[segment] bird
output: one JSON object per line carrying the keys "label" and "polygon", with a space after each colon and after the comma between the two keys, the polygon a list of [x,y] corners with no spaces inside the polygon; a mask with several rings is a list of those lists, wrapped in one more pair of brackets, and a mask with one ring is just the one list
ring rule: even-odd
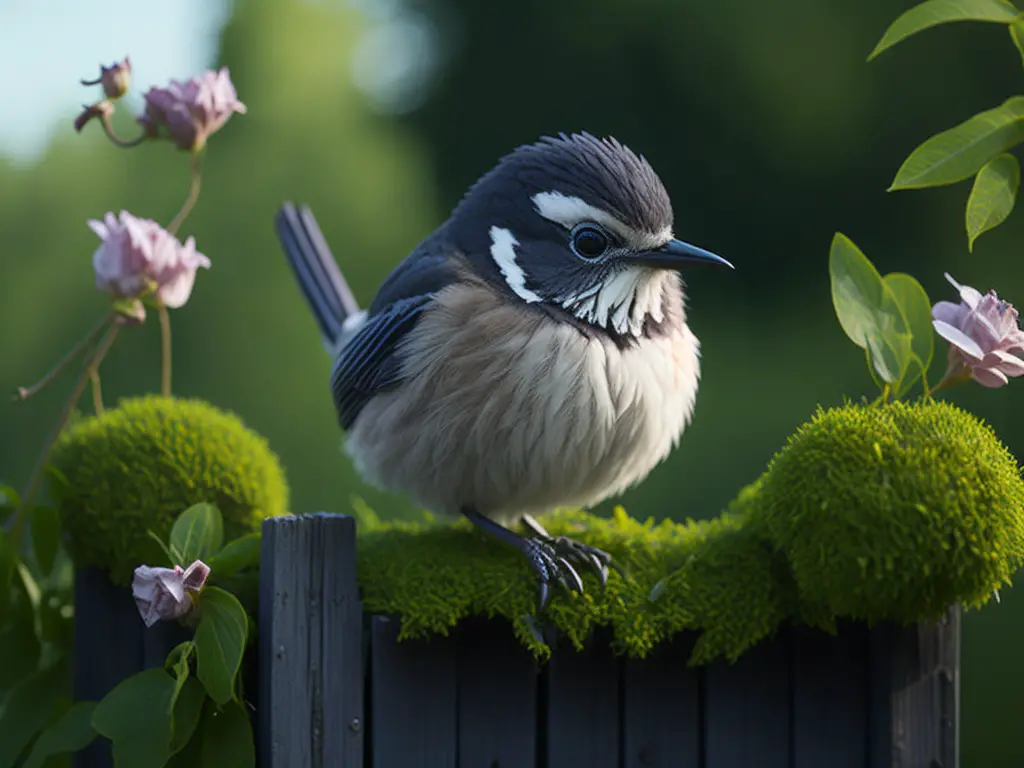
{"label": "bird", "polygon": [[536,517],[561,507],[589,508],[640,483],[676,447],[693,414],[700,376],[700,343],[687,324],[683,272],[699,264],[735,268],[727,259],[675,237],[673,208],[666,188],[648,160],[615,139],[582,132],[544,136],[515,148],[469,186],[448,217],[383,280],[368,307],[360,308],[308,206],[284,202],[275,216],[276,234],[333,362],[329,383],[346,450],[360,476],[375,487],[401,494],[443,518],[462,518],[521,552],[536,575],[538,611],[544,611],[554,587],[584,592],[580,569],[593,571],[605,586],[611,555],[567,536],[551,536]]}

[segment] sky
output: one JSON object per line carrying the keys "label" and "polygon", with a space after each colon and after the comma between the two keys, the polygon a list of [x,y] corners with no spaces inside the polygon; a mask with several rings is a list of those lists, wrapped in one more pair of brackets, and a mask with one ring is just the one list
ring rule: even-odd
{"label": "sky", "polygon": [[215,60],[219,35],[230,8],[229,0],[0,0],[0,79],[6,107],[0,120],[0,155],[18,165],[30,164],[43,154],[56,131],[72,131],[71,123],[83,104],[100,98],[99,86],[88,88],[80,85],[78,79],[95,79],[101,63],[108,65],[132,53],[133,92],[125,100],[137,112],[143,84],[162,84],[171,78],[184,79],[210,66]]}

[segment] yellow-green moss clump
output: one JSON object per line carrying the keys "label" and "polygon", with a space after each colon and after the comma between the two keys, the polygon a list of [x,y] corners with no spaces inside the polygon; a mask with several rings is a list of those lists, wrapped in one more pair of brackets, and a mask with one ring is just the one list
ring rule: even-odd
{"label": "yellow-green moss clump", "polygon": [[950,604],[981,605],[1018,569],[1024,550],[1024,487],[1017,462],[989,427],[967,412],[943,401],[848,406],[820,411],[791,437],[764,474],[756,503],[776,545],[790,563],[802,600],[833,614],[871,621],[890,619],[908,621],[936,617]]}
{"label": "yellow-green moss clump", "polygon": [[[719,657],[733,660],[788,621],[832,629],[837,618],[910,622],[936,617],[952,604],[980,605],[1017,569],[1024,555],[1024,489],[1017,463],[989,429],[971,415],[946,403],[851,405],[820,412],[800,428],[757,481],[743,490],[720,518],[702,522],[637,522],[618,508],[610,520],[570,510],[543,519],[550,533],[569,535],[610,552],[627,571],[625,580],[613,572],[604,591],[588,572],[583,573],[587,593],[577,596],[558,589],[542,622],[555,626],[579,648],[596,626],[610,626],[616,650],[639,658],[683,630],[698,632],[690,663],[704,663]],[[402,639],[446,632],[470,615],[505,616],[522,642],[542,659],[550,652],[535,624],[536,579],[520,554],[464,523],[440,524],[428,517],[419,523],[383,523],[369,510],[358,508],[358,572],[366,611],[399,615]]]}
{"label": "yellow-green moss clump", "polygon": [[226,540],[258,529],[263,517],[282,515],[287,509],[288,491],[281,465],[264,438],[248,429],[241,420],[202,401],[149,396],[124,400],[99,416],[83,419],[66,430],[54,447],[51,459],[52,489],[60,511],[71,554],[77,566],[107,568],[114,583],[129,584],[134,566],[154,560],[154,541],[146,534],[149,529],[166,540],[176,515],[199,501],[213,502],[223,514]]}

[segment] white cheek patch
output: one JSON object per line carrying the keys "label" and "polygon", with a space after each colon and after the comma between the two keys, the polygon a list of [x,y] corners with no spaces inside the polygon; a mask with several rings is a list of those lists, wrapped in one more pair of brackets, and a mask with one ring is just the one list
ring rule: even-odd
{"label": "white cheek patch", "polygon": [[640,336],[647,316],[658,323],[664,319],[663,297],[665,273],[641,267],[634,267],[609,274],[604,282],[580,294],[564,297],[561,301],[561,306],[584,322],[611,330],[623,335]]}
{"label": "white cheek patch", "polygon": [[607,212],[591,205],[578,197],[565,195],[559,192],[540,192],[531,197],[537,212],[546,219],[570,229],[582,222],[588,221],[600,224],[618,235],[627,243],[638,248],[651,248],[660,246],[672,238],[671,227],[657,233],[638,232],[627,226]]}
{"label": "white cheek patch", "polygon": [[492,225],[489,231],[491,239],[490,253],[510,289],[522,299],[528,303],[536,303],[542,301],[540,296],[526,287],[526,276],[522,268],[518,263],[515,248],[519,243],[510,230]]}

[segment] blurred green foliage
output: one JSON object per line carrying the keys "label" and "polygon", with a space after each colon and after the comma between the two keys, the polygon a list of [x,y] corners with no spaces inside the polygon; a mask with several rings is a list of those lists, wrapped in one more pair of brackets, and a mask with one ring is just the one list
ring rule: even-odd
{"label": "blurred green foliage", "polygon": [[[340,1],[249,0],[237,4],[222,37],[221,55],[250,111],[211,140],[201,201],[184,230],[213,261],[186,308],[174,312],[176,395],[205,398],[236,413],[267,438],[286,466],[294,511],[348,511],[351,494],[362,494],[381,513],[408,515],[406,502],[361,486],[343,456],[329,393],[329,361],[272,233],[273,213],[284,198],[310,203],[360,300],[368,301],[380,280],[445,214],[470,182],[513,146],[545,133],[583,129],[620,138],[653,161],[674,199],[678,234],[734,261],[737,272],[690,276],[691,324],[703,343],[703,381],[694,423],[673,456],[623,502],[634,517],[706,518],[717,514],[819,403],[828,406],[872,390],[870,375],[834,317],[829,290],[828,247],[838,229],[870,255],[880,272],[904,271],[918,278],[933,300],[952,299],[941,272],[1024,303],[1019,245],[1024,239],[1024,218],[1012,216],[967,252],[963,218],[970,182],[925,193],[886,195],[894,170],[922,140],[1002,101],[1021,87],[1020,59],[999,24],[945,25],[908,39],[869,65],[864,61],[896,14],[914,3],[712,0],[688,2],[412,0],[416,10],[435,22],[445,51],[445,67],[421,107],[399,118],[376,114],[349,77],[354,47],[371,22]],[[97,243],[84,221],[121,208],[167,223],[187,189],[187,160],[162,146],[116,151],[92,128],[76,138],[68,124],[42,161],[26,169],[0,163],[0,324],[0,392],[35,380],[96,321],[106,300],[92,289],[90,256]],[[1023,763],[1020,638],[1024,632],[1024,599],[1007,589],[1000,604],[965,618],[963,766],[1015,766]],[[0,405],[0,464],[4,480],[21,486],[70,383],[67,376],[29,402]],[[107,400],[157,389],[159,372],[158,329],[153,321],[121,338],[103,368]],[[999,391],[964,386],[952,399],[988,420],[1015,454],[1024,456],[1024,413],[1018,381]]]}

